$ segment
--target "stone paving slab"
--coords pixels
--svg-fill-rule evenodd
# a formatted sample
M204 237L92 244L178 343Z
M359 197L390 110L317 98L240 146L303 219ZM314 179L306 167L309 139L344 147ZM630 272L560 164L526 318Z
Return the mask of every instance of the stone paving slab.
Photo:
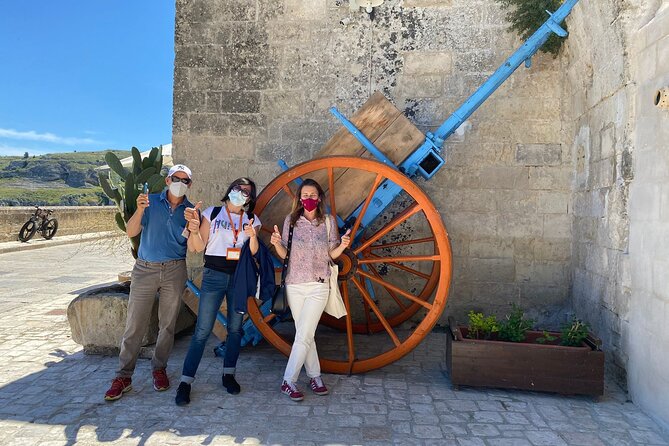
M133 384L134 389L117 402L107 403L102 398L117 365L117 358L83 355L81 347L72 341L64 311L70 300L84 289L114 280L118 271L126 270L133 264L126 248L98 243L69 245L0 255L0 355L5 359L0 370L0 445L62 445L83 444L158 445L231 445L235 444L302 445L457 445L461 446L622 445L669 445L669 435L632 403L616 384L607 381L605 396L597 400L540 393L467 388L452 389L445 367L445 333L431 333L419 347L401 360L380 370L360 375L323 375L332 393L321 398L308 392L302 403L293 403L278 391L286 358L265 343L243 349L238 367L238 379L242 387L241 395L229 396L219 382L223 362L212 354L216 342L211 338L193 387L192 402L188 407L176 407L173 402L175 389L155 393L150 382L150 361L140 359ZM190 336L178 338L167 372L176 385ZM301 385L306 388L306 377L301 376Z

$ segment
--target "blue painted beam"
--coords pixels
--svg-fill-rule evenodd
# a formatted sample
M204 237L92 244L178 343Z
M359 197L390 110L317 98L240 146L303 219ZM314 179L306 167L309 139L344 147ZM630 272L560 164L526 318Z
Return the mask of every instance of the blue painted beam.
M504 81L524 62L529 66L532 57L553 33L565 38L567 33L560 25L572 10L578 0L566 0L555 13L549 15L548 20L517 50L456 110L446 120L434 133L433 137L436 145L442 146L444 141L491 95L495 92Z

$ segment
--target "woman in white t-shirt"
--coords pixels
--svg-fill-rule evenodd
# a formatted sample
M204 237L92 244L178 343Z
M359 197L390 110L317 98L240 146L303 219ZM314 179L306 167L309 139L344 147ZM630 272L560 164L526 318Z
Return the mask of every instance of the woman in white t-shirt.
M262 223L253 212L256 198L256 184L248 178L239 178L231 183L223 199L223 206L206 208L201 219L194 215L189 220L190 236L188 240L188 249L197 252L205 251L203 275L199 302L197 324L184 363L181 381L175 399L176 405L185 405L189 403L191 386L204 351L205 345L212 330L224 296L227 296L227 335L222 382L228 393L236 394L240 393L240 387L234 376L242 338L241 330L243 315L232 310L233 306L231 292L232 278L236 269L242 245L248 240L251 253L255 254L258 249L257 233Z

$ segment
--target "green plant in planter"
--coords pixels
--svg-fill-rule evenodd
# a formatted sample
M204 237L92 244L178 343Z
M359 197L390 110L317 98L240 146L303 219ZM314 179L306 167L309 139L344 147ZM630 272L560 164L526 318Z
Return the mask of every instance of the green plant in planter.
M476 313L472 309L468 314L469 319L468 334L468 338L479 339L490 339L492 333L498 332L499 328L495 315L485 317L481 312Z
M499 327L499 333L498 337L500 340L514 342L521 342L525 340L527 331L529 331L534 325L535 321L531 319L526 319L523 310L518 306L514 304L511 313L506 316L506 321L502 322Z
M564 0L496 0L507 12L506 18L511 24L508 30L517 32L523 40L527 40L548 18L546 11L556 11L562 4ZM552 34L540 49L540 51L553 54L556 58L564 39L554 34ZM560 25L566 30L566 23Z
M584 340L588 337L589 331L589 327L585 323L575 318L563 327L561 333L561 340L560 344L564 346L581 346Z
M130 170L126 169L116 155L110 151L105 154L105 160L113 173L106 176L101 173L99 175L100 185L107 196L115 202L119 210L115 215L116 224L122 231L126 233L126 224L136 210L136 201L138 196L142 191L144 183L148 184L150 193L160 192L165 185L165 177L160 174L162 167L162 148L153 147L148 156L142 159L140 152L136 147L132 147L131 152L133 159L133 164ZM140 235L131 238L131 250L133 257L137 258L140 241Z
M544 330L542 333L542 337L537 337L536 342L540 344L544 344L555 341L557 339L559 339L557 337L552 335L547 331Z

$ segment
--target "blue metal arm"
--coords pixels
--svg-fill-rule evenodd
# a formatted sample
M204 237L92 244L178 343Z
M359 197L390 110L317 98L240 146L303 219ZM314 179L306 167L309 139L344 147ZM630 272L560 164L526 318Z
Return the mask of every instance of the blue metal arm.
M437 146L442 147L444 141L493 93L524 61L529 68L532 57L553 33L563 37L567 36L567 33L560 25L569 14L579 0L566 0L554 14L549 13L549 19L516 51L458 108L451 115L431 136Z

